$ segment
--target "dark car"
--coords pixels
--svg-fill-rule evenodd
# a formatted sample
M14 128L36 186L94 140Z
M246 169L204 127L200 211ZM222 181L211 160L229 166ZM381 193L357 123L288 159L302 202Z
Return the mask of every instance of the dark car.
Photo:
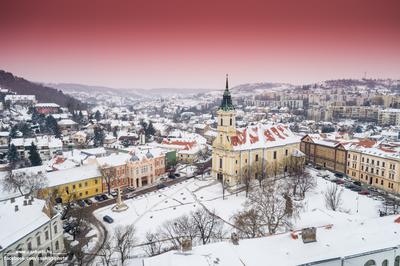
M103 221L104 221L111 224L111 222L112 224L114 220L110 217L111 216L106 215L103 217Z
M362 185L360 181L354 181L353 184L361 187L361 185Z
M84 200L86 204L90 206L91 204L92 206L93 201L90 199L86 199Z
M358 186L355 186L355 185L351 188L350 189L355 192L359 192L362 191L362 188Z
M174 179L177 177L175 175L171 174L167 176L169 177L167 178Z
M337 173L333 174L336 176L334 177L343 178L343 174Z
M363 191L358 192L358 194L363 195L368 195L371 193L367 190L363 190Z
M77 203L80 207L85 207L86 205L84 201L82 200L78 200Z
M167 185L161 183L157 185L157 188L160 189L167 187L165 186Z
M177 177L180 177L180 174L178 173L173 174Z
M99 196L101 196L103 200L108 200L109 199L107 195L103 194L101 195Z
M104 200L102 196L103 195L97 195L96 197L95 195L95 200L96 200L100 202Z
M356 186L352 183L346 183L344 186L349 189L351 189Z

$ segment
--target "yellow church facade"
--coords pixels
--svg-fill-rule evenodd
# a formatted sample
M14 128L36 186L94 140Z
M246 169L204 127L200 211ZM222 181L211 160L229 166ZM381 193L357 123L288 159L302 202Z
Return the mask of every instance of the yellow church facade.
M213 142L212 165L212 174L218 180L225 183L230 186L241 184L244 182L244 178L251 179L281 174L287 169L288 162L295 158L304 156L300 151L300 146L301 138L293 133L289 128L281 124L260 124L244 127L246 128L236 128L235 123L236 113L228 87L228 79L221 104L217 112L218 125L217 129L218 135Z

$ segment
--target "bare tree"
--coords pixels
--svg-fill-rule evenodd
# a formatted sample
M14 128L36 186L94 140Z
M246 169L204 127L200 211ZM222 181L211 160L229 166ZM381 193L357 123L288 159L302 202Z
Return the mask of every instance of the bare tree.
M98 253L98 254L101 258L102 264L108 266L112 265L112 258L115 253L115 250L113 246L114 239L112 238L107 238L104 243L100 249Z
M199 240L203 244L209 243L213 240L221 239L223 236L223 222L220 218L216 216L214 211L211 213L204 209L199 209L194 212L191 212L191 219L197 231Z
M30 195L35 192L37 192L41 189L47 186L48 182L47 177L41 173L33 174L32 173L20 172L10 173L3 179L4 188L11 191L17 191L22 195L20 196Z
M163 238L169 239L174 249L178 249L182 243L181 242L181 238L184 237L188 238L193 241L197 235L197 230L192 221L190 215L183 215L176 218L165 222L160 230Z
M241 237L246 238L253 238L263 236L265 235L265 231L263 227L263 220L260 214L256 209L250 208L250 209L242 211L240 211L233 216L233 218L234 224L238 231L238 235Z
M314 177L308 173L307 172L303 172L299 177L299 190L300 196L303 200L305 197L305 193L315 188L316 186L316 182Z
M147 245L144 246L144 250L148 256L154 256L159 254L162 253L162 248L161 237L159 233L153 233L149 231L150 232L147 232L145 237L147 242Z
M253 190L246 202L245 206L248 208L256 209L262 218L263 222L266 226L269 233L272 234L276 233L278 228L284 226L289 227L291 226L292 218L296 217L300 208L300 203L294 203L289 196L284 186L278 182L271 180L267 182L263 182L263 188Z
M105 181L107 186L107 191L109 195L111 192L111 188L112 184L117 178L116 174L116 170L114 168L110 167L106 164L101 167L101 173Z
M126 226L119 226L114 229L115 243L115 250L119 255L121 263L121 265L125 265L124 264L129 257L130 252L132 249L134 245L135 241L135 227L132 225L128 225Z
M245 165L247 166L242 167L241 172L241 180L244 185L245 185L246 196L247 198L250 190L251 180L251 167L249 165Z
M343 190L338 188L340 187L339 186L335 184L331 184L327 189L324 194L325 202L325 204L327 208L332 210L335 211L339 210L339 209L342 204L342 194Z

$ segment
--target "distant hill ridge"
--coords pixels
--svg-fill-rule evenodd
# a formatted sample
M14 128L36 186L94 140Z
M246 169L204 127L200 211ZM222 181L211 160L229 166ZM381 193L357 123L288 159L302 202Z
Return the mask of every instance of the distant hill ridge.
M75 109L82 109L86 108L86 104L85 104L71 96L65 94L60 90L29 81L23 78L15 76L11 73L7 72L3 70L0 70L0 87L4 89L8 89L18 94L23 95L35 95L38 102L50 102L55 103L63 107L69 107Z

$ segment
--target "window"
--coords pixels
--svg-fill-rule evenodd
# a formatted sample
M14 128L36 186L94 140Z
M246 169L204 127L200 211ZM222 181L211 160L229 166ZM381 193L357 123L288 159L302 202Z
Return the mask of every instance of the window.
M286 148L285 152L285 156L288 156L288 150Z
M394 266L400 266L400 256L396 256L394 264Z
M274 151L273 154L273 159L276 159L277 157L277 151Z
M48 240L49 238L49 232L47 231L45 231L45 240Z
M223 165L223 161L221 157L220 160L219 165L221 169Z
M41 253L38 255L38 259L39 263L42 263L43 261L43 257L42 259L43 255Z
M95 178L95 184L99 183L98 182L97 178L96 180Z
M80 191L79 196L82 197L82 192L81 193Z
M27 246L28 251L31 251L32 249L32 245L30 241L29 243L28 241Z
M89 186L88 185L88 182L85 182L85 187Z
M235 163L238 164L238 160L236 160Z
M256 154L255 159L255 161L258 161L259 156L257 155L259 154Z
M373 260L369 260L363 265L366 266L375 266L376 264L377 263Z
M41 241L40 236L38 236L36 237L37 245L38 246L42 245L41 244Z
M85 195L88 195L88 191L85 191Z
M381 181L381 185L384 185L384 181L382 179Z
M55 243L55 249L58 250L59 248L59 243L57 240Z
M73 187L74 190L76 187L76 185L71 186Z
M58 229L56 224L55 226L54 224L54 232L56 235L58 230L56 229Z
M378 179L376 177L375 183L378 183Z
M232 118L230 118L230 126L232 126L233 122Z
M32 260L29 261L29 266L34 266L34 261Z
M223 126L223 119L221 117L220 122L220 126Z
M382 262L382 266L388 266L388 260L386 259Z
M98 188L97 187L95 191L96 191L97 194L98 192Z
M81 182L80 184L79 182L79 188L83 187L82 186Z

